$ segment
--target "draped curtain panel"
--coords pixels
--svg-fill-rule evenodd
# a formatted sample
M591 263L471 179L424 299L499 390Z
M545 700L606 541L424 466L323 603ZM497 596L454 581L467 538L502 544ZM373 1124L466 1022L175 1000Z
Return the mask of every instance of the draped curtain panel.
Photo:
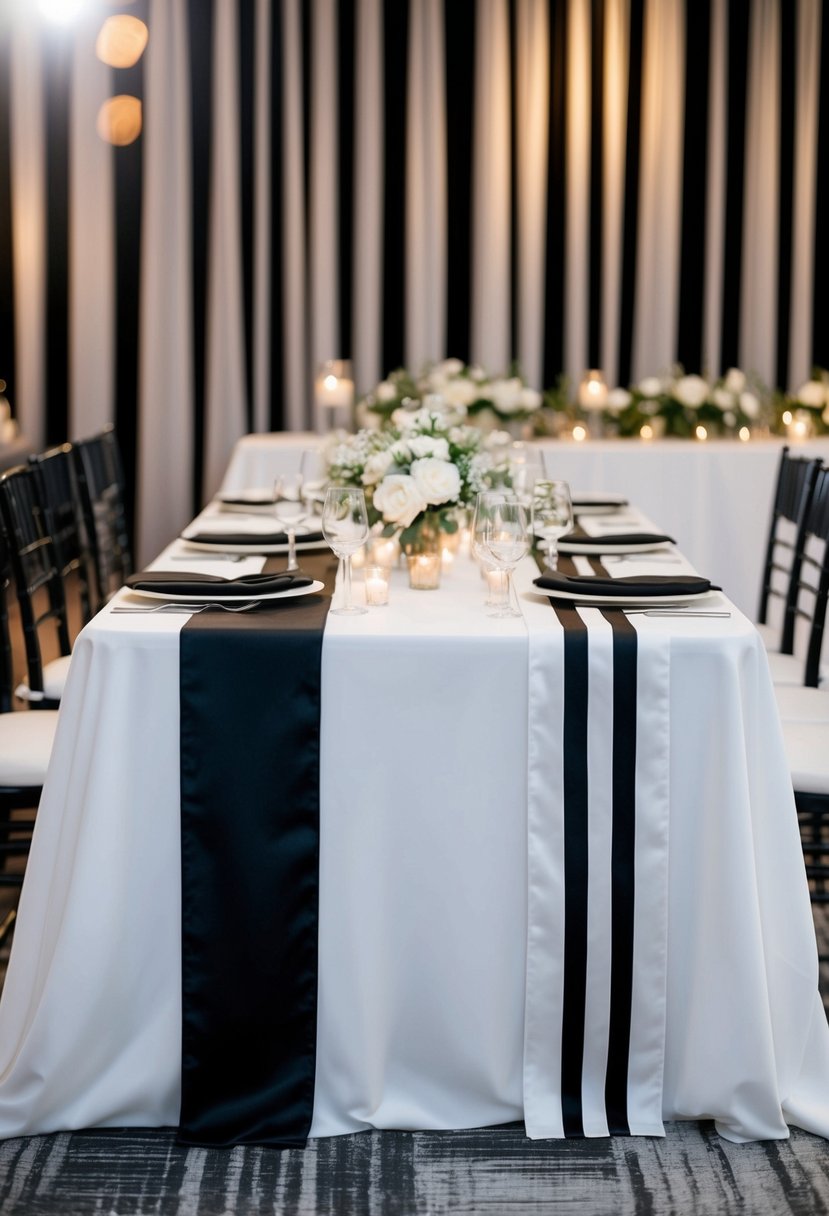
M351 357L359 392L396 367L455 355L503 373L514 361L537 388L600 366L611 383L626 384L674 364L715 376L733 364L757 372L769 386L794 387L829 359L819 288L829 272L829 102L829 25L819 0L135 0L129 9L150 27L148 50L131 69L106 68L94 57L95 35L113 6L90 0L72 25L49 25L36 4L10 0L0 14L0 373L23 431L36 446L86 434L115 421L134 498L140 555L147 557L215 490L234 440L247 430L314 428L313 369L324 358ZM143 133L127 147L110 147L96 134L96 111L107 97L123 92L141 99Z

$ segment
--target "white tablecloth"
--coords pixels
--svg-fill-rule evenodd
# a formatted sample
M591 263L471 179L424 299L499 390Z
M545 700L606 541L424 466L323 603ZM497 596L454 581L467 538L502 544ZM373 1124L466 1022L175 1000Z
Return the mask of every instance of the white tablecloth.
M481 579L470 563L459 559L438 593L411 592L397 573L389 606L357 618L328 617L323 650L318 1051L312 1136L331 1135L367 1128L460 1128L521 1119L524 1110L523 1069L527 919L527 771L528 631L547 628L552 608L530 592L531 562L518 571L523 620L491 620L483 612ZM75 647L52 763L41 805L0 1012L0 1136L92 1126L165 1125L178 1122L180 1050L180 950L178 642L182 616L115 616L107 609L84 630ZM713 1117L722 1133L736 1140L785 1136L787 1121L829 1136L829 1034L818 993L815 943L792 797L763 647L751 624L736 611L728 620L630 618L642 634L670 637L670 826L663 1115L666 1119Z
M533 445L544 451L549 474L567 480L578 490L624 493L673 537L696 568L723 586L740 609L754 619L758 604L765 544L782 438L742 442L735 440L683 441L593 440L585 442L541 441ZM250 434L237 443L222 487L227 493L254 486L270 489L277 474L296 471L303 448L322 449L322 440L312 434ZM829 437L793 445L794 452L820 456L829 463Z

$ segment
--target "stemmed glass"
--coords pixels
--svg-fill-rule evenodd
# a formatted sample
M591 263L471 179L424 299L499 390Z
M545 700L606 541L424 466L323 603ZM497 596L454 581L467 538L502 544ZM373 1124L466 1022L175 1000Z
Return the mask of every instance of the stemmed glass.
M480 563L482 574L487 579L487 595L484 602L487 607L500 605L505 597L506 577L502 571L498 570L485 546L485 537L489 504L500 498L509 497L509 492L502 490L488 490L477 493L470 529L470 545L471 553ZM498 574L497 582L489 576Z
M545 555L545 562L548 569L554 571L557 567L557 551L559 538L572 529L574 520L570 489L567 482L558 480L537 480L534 486L532 500L532 533L539 538L539 543Z
M511 598L512 584L512 571L529 550L529 534L525 507L514 497L497 497L483 500L482 509L485 515L483 546L487 555L497 568L506 573L506 594L502 602L489 615L499 618L521 616L521 612L512 606Z
M293 571L298 569L296 550L296 528L305 521L311 512L311 503L304 497L305 472L310 452L303 449L298 472L294 474L285 474L278 476L274 484L274 512L278 521L285 527L288 543L288 558L287 571Z
M322 515L322 528L323 536L334 552L343 562L344 584L344 601L341 607L329 610L334 614L351 616L366 613L365 607L352 604L352 581L351 562L352 556L365 542L369 533L366 503L363 490L356 487L334 487L327 488Z

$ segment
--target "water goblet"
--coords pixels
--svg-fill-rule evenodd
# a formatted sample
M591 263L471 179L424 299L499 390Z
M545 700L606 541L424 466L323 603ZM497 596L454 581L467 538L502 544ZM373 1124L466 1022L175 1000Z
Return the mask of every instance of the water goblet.
M329 487L326 492L322 515L322 530L324 538L334 552L343 562L344 589L342 606L330 609L331 614L352 616L367 613L366 607L352 604L352 577L351 562L352 556L365 542L369 534L367 511L363 489L347 487Z
M544 553L546 567L553 572L557 566L557 551L559 538L571 530L574 522L572 503L569 485L564 480L536 480L533 491L532 502L532 519L531 530L533 535L539 538L539 546Z
M504 571L506 575L506 594L503 602L488 615L500 618L522 616L521 612L512 606L512 571L529 550L529 535L526 511L523 505L515 498L506 498L486 504L486 521L484 533L484 548L497 569Z
M487 595L484 602L487 607L498 606L504 601L506 589L506 576L495 565L485 546L485 537L488 514L492 503L499 499L504 499L511 496L511 491L501 489L482 491L477 494L470 527L470 548L472 556L478 561L487 584Z

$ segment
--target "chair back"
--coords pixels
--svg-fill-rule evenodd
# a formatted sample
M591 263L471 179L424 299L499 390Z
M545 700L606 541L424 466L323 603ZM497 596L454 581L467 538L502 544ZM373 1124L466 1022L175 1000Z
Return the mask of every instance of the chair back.
M53 544L47 529L32 469L19 465L0 476L0 514L5 532L10 566L15 582L23 630L30 689L36 692L43 692L43 664L39 632L47 625L55 629L61 655L68 655L71 649L63 584Z
M767 541L758 618L759 622L766 624L771 600L778 599L782 601L782 626L780 648L783 653L792 654L794 643L794 622L793 611L802 560L806 520L820 463L820 459L792 457L787 446L782 449Z
M59 569L66 588L72 578L76 579L81 608L82 623L86 624L91 619L93 608L98 609L96 580L82 509L71 445L67 443L30 457L47 530L52 540Z
M133 569L126 512L124 478L115 430L111 427L88 439L76 442L72 447L82 512L98 583L99 603L105 602L122 584Z
M8 597L11 581L11 573L8 547L3 529L0 526L0 713L11 712L13 705L13 655L9 628Z
M797 581L789 614L792 636L799 621L808 626L804 683L808 686L817 687L820 679L821 654L829 599L829 467L818 470L804 528L804 541Z

